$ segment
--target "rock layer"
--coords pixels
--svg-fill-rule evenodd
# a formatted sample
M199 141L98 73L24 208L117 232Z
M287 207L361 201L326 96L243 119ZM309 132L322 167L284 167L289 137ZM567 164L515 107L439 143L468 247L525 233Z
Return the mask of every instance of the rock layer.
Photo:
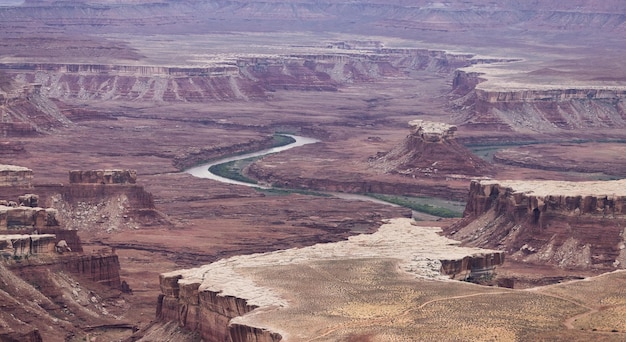
M0 165L0 187L24 187L26 188L31 187L33 176L33 172L28 168L10 165Z
M515 260L531 263L546 263L565 268L584 269L605 269L624 268L626 261L626 244L624 238L624 227L626 223L626 181L571 182L551 181L475 181L471 184L468 203L462 221L446 229L446 235L463 241L464 245L503 249Z
M74 170L69 172L69 178L70 184L136 184L137 174L136 170L100 170L80 171Z
M608 84L605 85L590 81L580 81L576 84L544 84L540 82L525 84L517 84L513 81L505 80L488 80L491 76L488 71L480 72L471 67L456 71L453 83L453 92L465 95L456 101L456 106L464 120L463 124L486 131L490 130L527 133L541 133L596 128L624 128L626 120L626 87Z

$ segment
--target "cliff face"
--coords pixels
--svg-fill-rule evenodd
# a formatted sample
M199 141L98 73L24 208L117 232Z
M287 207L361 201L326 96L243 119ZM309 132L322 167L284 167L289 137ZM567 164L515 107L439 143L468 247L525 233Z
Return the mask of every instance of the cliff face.
M590 182L523 181L475 181L471 184L468 203L462 221L446 230L447 235L462 241L467 245L504 249L513 260L531 263L545 263L566 268L591 269L605 269L624 268L626 257L624 235L624 226L626 222L626 194L623 193L624 181Z
M64 100L79 99L186 102L237 101L269 98L272 92L279 90L322 91L337 91L342 84L367 81L392 76L402 76L405 70L426 70L436 72L450 72L456 68L469 65L470 55L420 49L386 49L375 46L364 46L365 42L357 42L354 47L344 46L340 49L324 49L318 54L289 54L260 57L228 57L213 67L173 67L150 65L141 66L131 65L53 64L24 63L16 64L0 64L0 68L7 76L26 82L32 90L31 98L52 98ZM7 122L19 122L16 118ZM24 97L15 97L15 102Z
M0 124L0 136L5 137L13 137L26 136L50 132L60 128L72 125L72 122L64 116L54 102L42 93L41 84L26 83L23 80L17 81L10 75L0 72L0 78L12 80L9 84L5 85L4 89L0 88L0 114L2 117Z
M69 178L70 184L136 184L137 175L136 170L102 170L80 171L69 171Z
M542 133L594 128L623 128L626 117L626 89L620 87L581 85L575 87L531 85L517 89L499 89L493 86L483 88L479 85L488 76L478 72L472 72L471 69L457 71L453 83L453 92L465 95L456 101L457 109L461 111L465 125L485 130L495 130Z
M200 282L185 283L179 282L181 275L166 275L160 275L160 284L162 295L159 296L157 306L157 318L163 322L172 321L177 322L179 326L185 329L199 332L205 341L246 341L252 338L256 341L271 342L276 342L282 339L280 335L266 330L244 325L231 324L231 320L236 317L241 316L257 308L257 306L249 305L246 299L233 296L224 296L219 293L222 291L199 290Z
M27 188L31 187L33 177L33 173L30 169L22 167L10 165L0 165L0 187L18 187ZM3 147L1 144L0 148Z

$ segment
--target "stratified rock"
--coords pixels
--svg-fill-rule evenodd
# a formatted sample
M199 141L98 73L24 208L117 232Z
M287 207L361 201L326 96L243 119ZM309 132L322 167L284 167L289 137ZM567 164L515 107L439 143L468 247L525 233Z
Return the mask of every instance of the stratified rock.
M454 135L457 130L456 126L438 122L432 122L421 120L414 120L409 122L411 132L402 143L387 153L380 153L375 157L370 158L371 166L386 173L391 173L405 175L413 177L447 177L460 175L481 176L489 174L491 170L489 164L475 155L456 141Z
M445 230L447 235L462 241L467 245L503 249L515 260L531 263L550 264L565 268L586 269L605 269L624 268L626 264L626 243L624 239L626 222L626 180L582 182L546 181L489 181L473 181L470 187L469 198L462 221Z
M498 79L497 75L490 75L490 71L477 66L473 66L456 71L453 83L453 92L464 96L456 101L461 114L465 117L463 125L473 127L479 130L493 132L497 131L527 133L543 133L595 128L625 128L623 118L626 99L626 87L584 82L571 84L566 82L545 84L508 81L486 81L491 78Z
M323 244L268 253L238 256L223 260L198 268L165 273L160 276L161 295L159 299L157 313L158 319L163 322L178 322L180 327L199 332L205 341L258 341L271 342L280 341L283 337L297 335L296 331L285 331L279 326L251 324L246 318L261 310L265 313L291 305L289 298L293 294L283 295L279 290L281 285L262 287L257 285L252 275L246 271L286 265L302 268L302 272L317 268L318 263L324 261L338 265L347 260L400 260L399 268L413 277L444 280L450 278L461 279L491 275L495 267L503 262L503 253L499 251L460 247L458 242L439 236L440 229L414 226L409 219L394 219L383 225L376 233L354 236L345 241ZM310 295L315 296L324 296L323 292Z
M73 170L69 172L70 184L136 184L137 175L136 170L95 170L83 171Z
M23 167L11 165L0 165L0 187L23 187L30 188L33 178L33 173L30 169Z
M51 234L43 234L39 235L0 235L0 255L6 259L9 258L18 258L27 257L34 254L51 254L55 251L56 236Z
M18 197L18 205L22 206L33 207L38 207L39 196L34 194L26 194Z
M11 230L34 229L54 227L60 226L57 217L58 213L57 210L50 208L30 207L20 206L16 207L0 205L0 230Z

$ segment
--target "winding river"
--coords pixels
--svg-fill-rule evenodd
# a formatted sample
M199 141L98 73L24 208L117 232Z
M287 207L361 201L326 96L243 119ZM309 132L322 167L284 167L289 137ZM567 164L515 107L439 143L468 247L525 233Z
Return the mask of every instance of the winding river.
M293 148L315 143L321 141L317 139L293 135L284 134L294 139L296 141L286 145L249 153L219 159L209 163L202 164L186 170L185 172L197 177L210 179L230 184L234 184L265 189L272 188L267 186L239 181L219 176L211 172L209 168L213 166L234 161L276 153Z
M295 142L282 146L244 154L223 158L207 163L196 166L184 171L196 177L210 179L225 183L240 185L264 189L269 189L272 187L263 185L244 182L222 177L213 173L208 169L212 166L217 165L233 161L262 156L279 152L309 144L320 142L320 140L313 138L284 134L296 140ZM316 191L317 192L326 194L343 199L350 200L360 200L398 207L398 205L387 202L363 195L344 193Z

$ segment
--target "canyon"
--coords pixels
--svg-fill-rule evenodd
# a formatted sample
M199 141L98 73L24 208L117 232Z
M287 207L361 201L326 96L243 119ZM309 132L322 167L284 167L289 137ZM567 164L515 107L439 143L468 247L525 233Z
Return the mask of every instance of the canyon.
M625 324L622 184L626 78L623 55L626 8L621 1L520 2L516 1L366 1L343 3L332 1L69 1L0 1L0 164L0 187L0 222L2 254L0 335L7 340L245 341L534 340L624 340ZM269 187L261 189L197 178L185 171L201 163L274 146L277 133L315 138L318 142L236 164L241 174ZM352 194L383 198L403 205L356 199ZM445 219L439 209L457 211Z

